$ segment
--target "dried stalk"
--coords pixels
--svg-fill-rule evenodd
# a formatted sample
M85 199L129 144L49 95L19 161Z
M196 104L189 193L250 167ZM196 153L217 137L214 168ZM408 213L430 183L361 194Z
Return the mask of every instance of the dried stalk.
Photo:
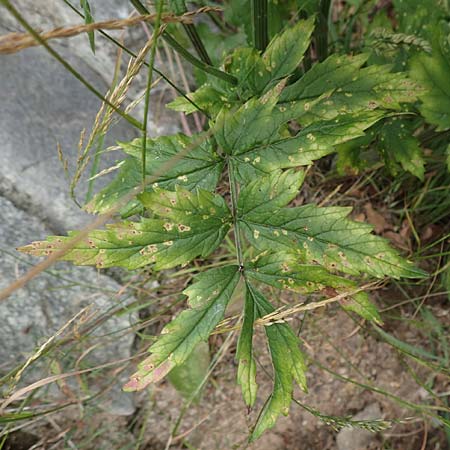
M72 37L84 33L91 32L97 30L115 30L137 25L143 22L154 22L156 19L156 14L144 15L123 19L116 19L88 24L77 25L65 28L59 28L40 34L41 38L46 41L52 39ZM27 33L22 33L14 32L0 37L0 54L11 54L30 47L38 46L41 44ZM166 24L175 22L178 23L188 24L192 23L194 17L200 14L207 13L214 11L219 11L222 9L215 7L203 7L193 11L189 12L179 16L172 14L166 14L161 17L161 21Z

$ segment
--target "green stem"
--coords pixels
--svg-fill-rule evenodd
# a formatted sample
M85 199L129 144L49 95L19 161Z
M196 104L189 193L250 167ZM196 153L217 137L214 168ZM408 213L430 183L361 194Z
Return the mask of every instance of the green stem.
M199 111L209 118L208 114L193 101L189 98L185 92L175 84L163 73L154 67L153 71L159 75L184 98L190 103ZM97 31L103 36L110 41L134 58L138 55L125 46L120 42L101 29ZM85 19L84 15L67 0L61 0L83 19ZM147 67L150 65L144 61L143 64Z
M190 24L182 23L183 27L198 55L202 61L209 65L212 65L212 63L200 37L194 24ZM188 11L187 9L185 0L170 0L171 8L175 13L176 15L180 16L184 14Z
M146 151L148 122L148 118L150 94L153 75L153 66L154 66L158 37L160 33L161 22L161 18L163 10L164 0L159 0L157 14L152 39L152 44L149 61L147 83L145 95L143 127L142 149L141 153L142 165L142 174L143 190L145 190L146 168Z
M318 61L322 61L326 59L328 55L328 22L331 4L331 0L321 0L320 7L315 35L316 50L317 56Z
M227 28L225 24L220 20L216 14L217 13L209 12L207 14L213 22L221 31L226 32L227 30Z
M229 182L230 186L231 202L231 209L233 220L233 225L235 241L235 245L237 250L237 258L239 267L242 269L244 268L244 262L242 246L240 231L237 214L238 192L238 184L236 179L234 175L234 170L233 163L230 157L227 155L227 162Z
M262 52L266 49L269 41L268 34L268 0L252 0L251 3L252 13L253 35L254 47L258 50Z
M9 0L0 0L0 2L17 20L34 39L40 44L59 62L77 79L95 95L114 110L118 114L138 129L142 129L142 124L136 119L122 111L110 102L95 88L86 80L66 61L52 48L47 43L29 24L21 15L17 10L10 2Z
M196 49L197 53L203 62L212 67L212 62L197 31L194 24L183 24L183 27L191 42L195 49Z
M163 39L176 51L184 58L193 65L202 70L214 76L234 85L238 84L237 83L237 79L233 76L214 67L198 59L190 53L175 39L166 31L162 34ZM138 0L129 0L140 14L149 14L148 9Z

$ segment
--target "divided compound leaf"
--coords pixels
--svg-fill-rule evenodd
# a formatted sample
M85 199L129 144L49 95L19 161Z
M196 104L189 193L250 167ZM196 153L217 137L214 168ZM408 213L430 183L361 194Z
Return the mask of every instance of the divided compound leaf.
M210 139L202 135L187 136L180 133L175 135L158 137L147 141L146 176L153 179L145 189L150 192L155 185L165 189L173 190L178 184L192 191L198 188L214 191L223 168L223 162L214 151ZM120 143L120 148L130 156L121 163L116 179L99 192L86 207L89 212L96 213L102 213L106 212L142 185L142 163L141 159L142 139L136 139L127 143ZM123 212L133 213L136 207L141 206L138 200L132 199ZM169 162L175 159L176 163L169 166Z
M252 97L261 95L267 90L271 88L273 84L292 73L302 61L304 54L310 43L314 20L312 18L305 21L300 21L293 27L287 29L283 32L278 34L272 39L263 55L253 48L247 47L238 48L224 60L224 70L238 79L238 86L232 86L214 78L210 78L210 81L188 96L197 106L215 118L223 106L230 107L235 103L248 100ZM171 102L167 107L190 114L196 110L195 106L184 98L180 97Z
M414 102L417 98L418 88L416 83L411 81L404 73L393 73L391 65L371 65L363 67L369 56L362 54L353 56L332 55L322 62L317 63L296 82L286 87L280 98L278 115L296 115L301 118L302 124L306 125L319 120L332 119L340 115L353 114L378 109L389 111L401 109L401 104Z
M60 258L80 265L95 265L100 268L116 266L134 269L153 263L156 270L166 269L187 263L198 256L206 257L219 246L229 229L231 221L230 211L222 197L200 189L192 192L179 187L175 192L158 189L158 192L142 194L142 198L145 206L163 218L142 218L140 222L127 221L110 225L104 230L97 230L89 233L88 237L77 242ZM76 232L70 232L68 237L51 236L45 241L35 242L18 250L37 256L49 255L67 245L71 239L76 238Z
M348 294L339 302L344 309L357 313L366 320L381 323L381 318L375 306L370 301L366 293L358 290L357 284L351 280L332 274L325 268L316 264L300 263L298 256L291 253L280 252L275 254L266 252L257 256L246 270L247 277L279 289L287 289L304 294L320 291L327 292L328 288L332 288L333 295Z
M206 271L196 276L194 284L185 289L184 293L188 298L190 309L182 311L176 318L166 325L158 339L149 349L151 355L140 364L138 370L131 378L124 388L127 391L134 391L143 389L149 384L157 381L163 378L174 368L183 364L191 354L199 343L207 340L210 334L223 317L227 306L239 281L240 274L237 266L227 266Z
M296 197L306 173L297 169L335 151L335 147L354 139L371 140L374 135L365 136L365 130L377 131L383 126L380 121L402 108L402 104L414 102L422 93L404 73L393 73L389 65L367 65L368 55L350 56L331 56L302 75L298 69L311 38L313 23L312 17L275 36L263 54L251 48L236 49L224 62L223 69L239 80L236 87L214 78L189 96L206 113L211 124L210 132L189 137L181 134L148 140L145 173L149 184L142 193L142 139L119 145L129 156L116 166L119 175L86 206L92 212L107 212L121 203L127 203L122 212L127 215L146 211L150 217L144 217L138 222L126 221L90 232L86 238L77 239L77 233L33 243L19 250L35 255L47 255L67 249L62 258L81 265L118 266L134 269L151 264L157 271L188 263L197 257L206 257L218 248L233 224L239 265L228 265L202 272L185 291L190 306L167 325L149 350L151 354L140 366L124 389L133 392L161 379L174 369L195 364L189 358L209 336L222 319L241 277L245 279L244 317L237 350L238 370L237 378L248 406L254 405L257 392L256 367L253 349L254 326L263 320L274 372L273 391L260 414L250 439L254 440L274 424L280 415L288 413L292 398L294 381L306 391L305 363L296 335L283 320L274 320L274 307L251 283L255 282L306 294L314 292L335 296L343 308L353 311L366 319L380 323L379 314L364 292L358 291L356 284L334 272L356 275L364 273L380 278L385 276L417 278L425 275L389 246L387 241L373 234L372 226L348 220L349 207L288 206ZM402 121L392 120L383 132L385 154L403 137L408 147L403 153L396 148L392 158L418 177L423 178L423 162L413 137L402 134ZM224 196L213 194L226 164L228 169L232 209L231 213ZM195 108L184 99L177 99L171 106L179 111L194 112ZM247 261L248 253L241 246L243 236L259 254L251 263ZM425 79L422 69L416 69L417 78ZM423 108L427 109L427 97L422 96ZM300 130L292 136L294 125Z
M248 289L246 293L244 311L244 319L238 343L236 356L238 360L238 365L237 382L241 387L244 400L247 406L250 407L254 405L256 398L257 391L256 374L256 364L253 355L253 345L254 323L256 318L255 311L255 306L253 298Z
M289 208L279 208L272 211L261 209L261 199L255 196L253 204L245 206L250 211L242 215L238 209L240 227L251 244L260 251L282 251L299 255L304 261L319 264L332 271L336 270L356 276L362 272L380 278L386 275L396 278L403 277L414 278L424 276L424 273L405 260L390 246L386 240L371 233L372 229L371 225L351 221L347 217L351 209L344 207L318 207L312 204ZM263 190L272 183L276 173L256 180L243 187L241 195L248 196L247 191L255 188L254 184L259 182Z
M280 322L267 324L265 327L266 334L273 366L274 383L273 384L273 391L262 410L258 418L250 439L252 441L256 439L266 430L274 426L281 413L287 416L292 399L294 380L306 392L306 366L303 354L299 348L299 343L298 339L290 327L285 323ZM256 316L263 317L274 312L274 309L264 296L259 292L249 283L247 283L247 294L253 302Z
M351 115L344 115L332 120L319 121L308 126L299 131L295 136L282 137L274 134L274 139L270 142L235 151L232 158L236 161L235 165L238 169L238 175L240 180L252 179L255 174L266 174L276 170L307 165L335 151L335 146L365 135L363 132L383 117L383 113L378 111L374 112L362 113Z

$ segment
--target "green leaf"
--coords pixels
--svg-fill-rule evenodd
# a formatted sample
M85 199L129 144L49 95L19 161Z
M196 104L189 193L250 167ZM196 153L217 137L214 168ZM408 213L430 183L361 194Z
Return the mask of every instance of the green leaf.
M383 117L383 113L377 112L369 112L350 115L340 116L336 119L316 122L300 130L296 136L283 138L278 137L271 142L266 144L257 145L252 148L241 151L232 158L237 161L236 165L241 180L251 179L254 173L269 173L275 170L311 164L313 161L336 151L335 146L364 135L364 131Z
M275 36L262 57L256 49L249 47L238 48L231 54L225 58L224 69L238 79L238 86L233 86L211 77L209 82L193 93L189 94L189 98L201 109L208 112L212 117L216 116L223 106L230 107L236 103L248 101L251 97L260 95L266 90L271 87L273 83L291 74L301 62L304 54L310 43L310 37L313 30L314 20L312 18L305 21L300 21L293 27ZM197 109L184 98L178 98L167 106L170 108L190 114Z
M236 49L225 61L225 68L239 80L236 92L238 98L246 100L253 96L261 94L269 82L273 78L270 69L257 50L253 48L244 47Z
M256 364L253 355L253 338L254 322L256 318L254 301L248 289L247 289L245 298L244 319L238 343L236 355L238 360L238 367L237 382L241 387L245 404L250 407L254 405L256 398L257 391L256 374Z
M141 363L138 370L123 389L127 391L141 390L151 383L159 380L166 376L172 369L184 363L199 343L207 340L210 334L223 317L227 306L238 283L240 274L237 266L226 266L207 271L196 276L195 283L185 289L184 294L188 296L188 302L191 308L182 312L164 328L159 338L150 348L151 356Z
M441 25L436 34L433 44L433 51L431 56L421 53L412 58L410 63L411 71L411 77L419 82L426 90L419 97L422 102L419 108L425 119L431 124L436 126L438 131L442 131L450 129L450 45L446 39L449 33L448 26Z
M223 168L223 160L217 156L209 139L202 140L198 134L190 137L182 134L164 136L148 140L147 145L146 172L147 177L158 175L156 180L145 188L149 192L156 186L172 190L177 186L182 186L191 191L200 188L210 191L214 191ZM121 148L131 157L124 160L115 179L94 197L86 207L89 212L96 213L104 213L113 207L126 196L142 184L142 164L141 159L142 139L136 139L127 143L120 143ZM134 208L140 204L135 198L128 203L126 211ZM174 161L172 167L167 167L170 161ZM202 142L196 146L196 142ZM189 147L193 148L186 152Z
M274 378L273 391L260 414L250 439L252 441L256 440L266 430L274 426L280 414L288 415L292 398L293 388L293 381L296 381L302 389L306 391L306 366L303 355L299 348L299 343L298 339L289 326L285 323L276 323L266 324L265 329L273 366ZM273 312L274 309L261 293L254 289L252 285L247 283L248 294L253 301L255 310L258 317L263 317Z
M392 73L390 65L374 65L362 68L363 64L367 61L368 55L347 56L333 55L324 61L316 64L301 78L296 82L285 88L280 97L278 114L291 116L295 114L301 118L301 123L306 125L320 119L324 120L331 119L343 114L357 113L375 109L394 110L401 110L401 103L410 103L416 101L418 90L417 84L413 82L403 73Z
M265 144L270 142L278 136L278 130L284 120L280 122L275 120L272 113L274 107L284 86L285 82L280 82L279 84L263 96L259 98L253 98L236 110L232 109L223 108L217 116L216 124L215 137L220 147L228 154L235 154L259 144Z
M116 178L112 181L91 199L91 201L84 206L84 209L90 213L105 213L118 205L120 201L126 197L132 195L133 190L142 185L142 164L140 158L126 158L117 164L118 172ZM120 209L120 215L124 218L131 216L136 212L142 210L142 206L136 198L130 198Z
M260 251L283 251L300 255L304 261L316 263L324 266L329 270L336 270L355 275L364 272L377 277L389 276L414 278L424 276L423 272L417 269L409 262L400 257L388 244L386 240L370 233L373 228L369 225L352 221L346 218L351 209L342 207L329 207L323 208L310 204L299 207L287 208L278 208L271 212L261 208L261 199L256 197L253 203L245 206L251 211L243 215L239 213L239 225L252 245ZM262 187L268 185L272 182L270 176L259 179ZM244 187L241 195L248 196L247 191L250 187Z
M160 189L156 192L143 194L142 199L146 207L165 219L144 218L139 222L128 221L110 225L104 230L97 230L90 233L87 237L76 244L60 258L80 265L95 265L100 268L116 266L134 269L153 263L156 271L187 263L198 256L206 257L218 247L228 231L231 223L230 211L222 197L200 189L193 193L179 187L176 192L165 191ZM68 237L49 236L46 241L36 242L18 249L23 252L38 256L43 256L51 254L67 244L78 233L70 231Z
M80 0L80 5L83 9L85 20L85 24L87 25L95 22L91 12L91 8L89 3L88 0ZM94 54L95 54L95 38L94 31L87 32L87 33L91 49Z
M254 259L251 264L246 267L246 275L258 281L280 289L289 289L304 294L321 291L327 288L333 288L336 295L357 290L357 284L352 281L330 273L328 270L316 264L309 264L299 261L298 255L284 252L279 252L275 254L271 253L263 253ZM345 309L356 313L367 320L381 323L381 319L376 308L370 301L366 293L361 291L351 294L340 302L341 306Z
M394 118L386 122L381 129L380 138L378 148L382 151L389 166L390 159L400 163L404 170L408 171L423 181L424 177L424 161L422 151L419 142L415 136L413 136L414 128L409 120Z
M181 96L166 105L170 109L188 114L199 111L198 107L213 117L215 117L226 102L228 102L228 98L223 94L214 88L211 84L207 83L192 93L187 94L187 97L193 101L191 103L185 98Z
M394 8L398 22L398 29L403 32L421 36L428 39L433 33L435 27L439 20L445 18L448 13L448 5L446 9L444 5L448 1L424 0L393 0Z
M202 390L201 386L205 377L207 376L210 362L209 344L205 342L199 342L184 363L176 367L168 374L168 378L171 383L182 396L188 400L192 399L196 403L200 402Z
M312 33L314 29L314 17L305 21L301 20L292 27L288 27L285 31L279 34L273 38L264 53L263 56L266 66L270 71L272 80L278 80L291 74L301 62L305 53L309 46Z
M375 140L383 123L378 122L367 130L365 135L342 144L338 145L336 149L338 156L337 162L336 164L337 172L342 175L350 173L352 174L356 174L360 171L370 167L373 161L369 162L368 158L365 156L365 152L368 151L369 147Z
M344 310L351 311L357 314L364 319L382 325L383 323L382 319L376 306L370 301L369 297L366 292L361 291L353 294L349 297L345 299L341 302L341 305Z
M244 216L249 214L268 213L272 213L278 209L286 205L296 197L305 177L305 173L292 170L284 171L275 171L263 179L263 184L259 178L249 183L239 196L238 203L238 214Z
M246 275L258 281L280 289L289 289L304 294L322 290L327 287L337 288L341 287L354 287L354 284L350 281L335 275L331 274L324 268L318 265L302 263L297 256L291 253L283 252L272 253L264 252L256 257L246 268Z

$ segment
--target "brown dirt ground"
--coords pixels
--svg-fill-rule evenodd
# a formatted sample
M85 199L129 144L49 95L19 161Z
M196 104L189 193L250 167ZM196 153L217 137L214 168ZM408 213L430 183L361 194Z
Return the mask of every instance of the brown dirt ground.
M256 337L258 352L258 379L260 386L258 401L253 411L248 414L241 398L240 390L235 383L236 365L234 361L235 343L216 369L206 388L201 403L189 408L172 440L171 449L223 450L234 449L263 450L336 450L336 431L294 403L289 416L281 418L275 427L254 444L247 446L246 441L251 425L271 390L271 380L266 371L270 371L270 364L263 340L263 330L259 330ZM381 389L406 401L422 404L432 404L426 391L416 383L396 350L367 331L359 329L354 319L333 305L308 315L302 332L305 350L310 357L338 374ZM70 430L70 439L77 447L94 450L135 448L135 443L145 417L146 425L141 450L164 450L183 405L183 400L169 383L163 381L148 393L140 394L138 403L141 407L136 427L130 432L129 420L100 413L80 419L76 409L54 416L54 426L40 429L41 436L48 434L47 444L38 449L71 448L69 443L51 444L57 434L55 430ZM404 419L406 423L393 425L382 433L376 434L368 449L417 450L444 450L446 441L442 430L429 420L423 420L417 412L403 407L388 397L338 379L311 362L308 374L309 392L305 394L297 390L295 395L298 400L328 415L343 416L353 415L371 403L378 403L384 419ZM409 360L410 365L421 379L425 379L429 371ZM212 338L212 347L220 347L224 336L218 335ZM442 383L439 387L434 386L436 391L448 391L449 386ZM390 332L396 322L385 324L385 329ZM295 328L300 325L297 320L290 323ZM408 338L408 332L405 328L403 336ZM18 446L7 449L22 449Z

